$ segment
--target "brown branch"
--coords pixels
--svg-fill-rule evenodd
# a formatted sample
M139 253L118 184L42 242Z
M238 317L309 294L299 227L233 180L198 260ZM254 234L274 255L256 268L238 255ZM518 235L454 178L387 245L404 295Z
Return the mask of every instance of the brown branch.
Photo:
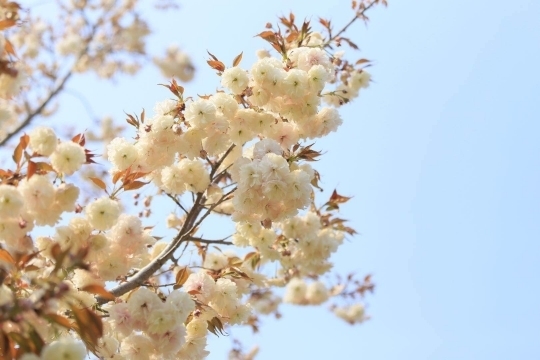
M216 240L205 239L197 237L188 237L184 239L187 241L193 241L208 244L215 244L232 245L232 242L226 240L232 236L228 236L227 238Z
M168 261L172 259L175 251L179 248L181 244L198 238L191 237L192 233L212 211L213 209L227 197L234 192L235 188L226 194L215 204L207 209L204 204L206 199L203 193L198 193L192 207L188 213L185 221L181 229L159 256L153 260L139 271L127 281L113 288L110 292L117 297L121 296L130 291L145 284L147 280L151 277ZM211 180L218 169L234 147L233 144L218 161L213 164L210 174ZM104 304L109 301L98 296L97 300L98 304ZM198 220L199 216L203 209L207 210L205 214ZM222 241L225 245L225 239L216 241Z
M49 95L42 103L39 107L28 114L24 121L20 123L20 124L15 130L10 133L0 142L0 146L4 145L14 136L20 131L24 128L29 125L29 124L35 117L41 113L50 102L63 88L68 79L72 76L73 73L71 69L63 78L59 84Z
M165 193L171 200L187 214L188 212L180 202L175 196L169 193Z
M110 291L112 294L118 297L142 285L171 258L178 247L182 244L193 229L193 225L197 218L203 208L201 203L204 197L203 193L199 193L194 205L188 214L186 220L181 229L178 233L165 249L161 253L160 255L144 267L126 282L119 285L111 290ZM109 301L98 296L97 301L100 305L108 302Z

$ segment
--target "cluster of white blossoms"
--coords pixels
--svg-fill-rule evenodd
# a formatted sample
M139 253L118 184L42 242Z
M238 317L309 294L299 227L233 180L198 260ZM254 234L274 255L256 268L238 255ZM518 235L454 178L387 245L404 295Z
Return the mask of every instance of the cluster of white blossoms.
M24 179L17 188L9 185L0 185L0 239L5 247L13 252L27 253L33 250L32 240L26 236L36 225L55 225L59 220L63 212L75 210L75 203L79 194L79 189L73 185L65 183L55 187L48 177L36 175L29 179Z
M189 324L194 321L194 317L186 328L185 324L188 317L195 309L196 305L188 293L177 290L171 292L164 301L154 292L145 288L139 288L130 295L126 302L115 303L107 308L110 317L106 324L110 329L107 336L101 339L102 344L98 351L100 356L106 359L178 359L178 354L184 348L193 347L189 342L199 337L202 332ZM206 338L200 345L203 352L206 344ZM206 321L198 325L206 330Z
M112 173L130 168L147 173L156 185L171 194L181 194L185 191L204 192L211 183L200 153L219 157L233 145L243 150L243 157L238 151L228 155L228 163L233 165L229 172L237 186L233 201L234 211L233 220L255 222L263 220L280 221L295 215L309 204L312 191L311 182L315 174L309 165L287 160L284 154L300 141L324 136L333 131L343 122L336 107L321 107L321 94L328 82L334 82L336 68L326 52L318 47L300 47L290 51L287 64L277 58L265 57L258 60L248 71L236 66L224 70L221 76L221 83L230 93L221 92L195 100L182 103L170 100L157 104L152 118L140 124L135 142L120 138L115 139L108 145L108 159L113 164ZM350 89L349 96L368 84L369 75L365 72L360 72L363 83L353 75L348 85ZM341 99L345 98L338 92L331 96ZM244 148L247 144L252 144L252 148Z
M118 302L106 307L110 317L106 320L107 334L101 341L101 345L98 350L99 355L106 359L200 359L207 356L206 345L209 325L215 319L219 319L219 323L232 325L244 323L251 313L251 307L241 301L242 295L248 292L249 287L244 279L220 277L217 281L205 271L200 271L190 274L183 286L183 290L175 290L160 298L155 292L145 288L140 288L123 298L124 302ZM215 270L224 268L229 263L225 254L208 254L206 265L213 266Z
M294 277L290 280L286 287L286 291L283 299L285 303L290 303L300 305L319 305L325 302L329 299L330 294L324 283L317 281L312 282L308 284L301 278Z
M365 315L365 309L363 305L359 303L344 307L336 307L334 310L334 314L339 317L351 324L361 323L369 318Z
M236 232L233 237L233 243L239 247L251 246L260 253L262 262L273 261L279 261L281 266L280 273L285 274L292 270L300 276L313 275L322 275L332 268L329 258L343 242L344 232L322 226L319 216L309 210L305 215L290 217L284 221L275 223L272 229L267 229L256 223L242 222L237 223Z
M307 45L289 50L284 61L261 52L260 57L248 71L237 65L220 71L222 91L192 100L176 92L178 99L158 102L151 117L131 118L136 133L133 139L116 137L107 145L106 156L111 165L114 186L111 192L101 180L93 181L108 195L87 201L84 207L76 206L80 188L65 182L93 157L84 147L84 141L60 141L52 128L37 127L30 133L24 150L28 161L39 157L42 169L10 185L0 184L0 239L3 247L14 253L30 253L37 248L37 265L54 271L58 253L56 246L72 255L80 250L86 252L87 269L66 270L64 292L80 305L89 308L96 304L96 298L85 289L97 286L104 290L106 282L131 282L130 277L158 264L147 277L116 298L115 302L98 309L109 314L103 320L105 331L95 352L103 359L203 359L209 354L205 349L208 333L229 326L248 323L254 312L265 314L276 313L281 301L301 305L321 305L333 295L319 277L333 268L329 258L343 242L345 231L324 223L323 216L313 205L313 188L318 176L302 154L308 140L323 137L336 130L343 122L336 107L356 96L369 84L369 74L363 70L350 73L346 81L339 80L337 63L319 45L319 38L315 33ZM185 264L185 280L172 291L160 284L159 276L151 277L164 265L155 261L172 249L166 241L156 241L138 216L125 214L119 198L120 190L130 191L130 174L141 180L134 189L150 184L156 185L159 195L166 193L187 213L184 217L168 216L166 225L181 231L173 241L198 243L201 262ZM237 227L231 243L239 248L252 247L244 259L231 252L214 252L200 244L214 242L196 237L202 210L231 216ZM60 340L47 346L40 357L28 355L22 359L49 359L53 351L69 359L83 359L79 344L70 340L65 330ZM155 60L166 74L189 78L190 61L179 60L179 51L171 49L166 60ZM134 20L132 25L121 29L127 51L137 51L146 32L145 23ZM82 43L79 34L73 33L55 45L61 54L77 54ZM336 308L335 314L351 323L365 320L363 307L352 306L347 308ZM30 234L34 226L54 225L54 234L33 239ZM71 305L60 301L49 309L64 315ZM273 262L274 278L263 275L260 267ZM74 210L78 212L58 227L62 214ZM285 287L281 298L271 291L271 287ZM186 198L192 201L192 210L185 210L181 204ZM48 337L58 329L44 330L42 322L39 329ZM176 271L184 259L175 259ZM216 244L231 244L217 239Z

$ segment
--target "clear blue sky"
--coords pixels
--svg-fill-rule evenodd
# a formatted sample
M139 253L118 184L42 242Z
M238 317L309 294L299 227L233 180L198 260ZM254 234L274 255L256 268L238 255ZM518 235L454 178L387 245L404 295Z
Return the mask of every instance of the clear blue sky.
M323 309L282 306L283 320L265 319L262 334L246 341L247 348L256 342L262 347L258 359L442 359L540 359L540 2L536 0L464 0L444 1L422 0L406 1L390 0L390 7L370 12L372 20L367 27L359 23L349 32L362 49L361 55L375 60L373 86L343 112L345 122L340 131L316 146L328 151L316 168L324 175L322 187L355 197L341 212L361 234L343 247L335 258L338 270L373 274L378 287L369 300L369 312L374 319L361 326L351 327ZM331 17L336 25L345 23L350 16L349 1L276 0L264 2L241 0L234 1L185 1L177 12L153 18L155 33L150 49L156 52L175 41L190 53L198 66L197 80L186 88L193 94L209 93L216 88L217 77L205 64L206 49L229 62L242 50L245 65L254 59L254 51L266 45L254 35L262 30L265 23L293 10L297 16ZM95 112L124 120L123 111L135 113L169 96L157 83L162 81L156 69L148 69L135 79L123 79L116 85L98 85L92 76L72 82L71 88L85 87ZM71 125L85 117L83 107L72 97L65 95L63 116ZM211 341L211 359L224 359L231 344L226 337Z

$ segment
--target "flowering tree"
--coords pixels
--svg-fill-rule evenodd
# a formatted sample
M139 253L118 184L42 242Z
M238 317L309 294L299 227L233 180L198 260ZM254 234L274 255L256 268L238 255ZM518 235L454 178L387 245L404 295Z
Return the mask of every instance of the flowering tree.
M2 358L35 359L82 359L88 356L104 359L200 359L209 355L205 349L208 333L223 334L232 326L249 326L256 332L260 315L279 315L280 302L302 305L321 305L330 301L335 315L354 325L367 319L361 300L373 287L369 277L321 277L333 269L329 259L347 236L356 233L338 215L339 206L350 199L334 191L328 200L316 199L320 174L310 165L321 156L313 142L337 130L342 121L338 108L354 99L370 82L367 59L349 60L340 46L357 47L345 32L354 21L367 20L366 11L385 0L352 1L352 20L337 30L329 20L298 21L292 13L258 35L272 51L259 50L255 64L242 64L242 53L227 64L209 52L208 64L220 77L219 91L197 96L179 84L192 79L195 70L188 56L172 46L163 57L152 57L145 51L145 37L150 31L134 0L58 1L59 23L37 18L13 1L1 0L0 85L0 144L12 155L0 172L0 353ZM133 74L152 60L171 81L163 85L170 91L170 98L158 103L151 114L127 115L127 131L108 121L102 134L67 134L54 121L55 99L72 76L89 71L110 80L120 73ZM153 234L147 220L163 201L172 202L178 209L165 219L172 236L161 239ZM214 215L233 221L236 231L216 239L204 237L204 228ZM89 150L88 142L107 145L101 161L111 163L106 174L92 168L99 154ZM233 348L231 359L252 359L254 355ZM169 8L175 4L160 2L160 7ZM193 248L197 256L185 256Z

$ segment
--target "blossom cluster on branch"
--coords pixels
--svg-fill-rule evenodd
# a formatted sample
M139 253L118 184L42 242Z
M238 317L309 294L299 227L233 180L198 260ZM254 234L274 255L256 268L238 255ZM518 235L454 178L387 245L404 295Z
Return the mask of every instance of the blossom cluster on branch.
M258 35L278 53L260 50L254 63L242 67L242 52L228 66L211 52L207 64L218 73L221 88L212 94L193 96L173 78L166 86L173 97L157 103L152 114L128 115L129 137L109 136L104 157L112 164L107 177L88 176L85 170L95 162L97 154L89 149L85 133L65 138L50 124L37 126L20 135L12 156L14 165L0 170L0 353L4 358L35 359L82 359L89 353L100 359L203 359L209 354L206 348L208 334L224 334L233 326L246 325L259 332L259 316L273 314L279 318L279 304L319 305L336 300L331 309L339 317L352 324L367 320L362 301L365 294L374 290L370 275L358 280L354 274L332 280L332 257L347 236L356 234L338 215L340 205L351 199L334 191L322 205L315 199L321 175L311 164L322 155L313 148L315 141L337 130L343 121L338 108L356 98L370 83L369 60L350 61L336 47L355 44L343 34L354 20L367 20L366 11L385 0L353 1L354 18L336 34L329 20L320 19L322 32L313 31L310 21L298 22L292 13ZM24 74L29 78L59 71L60 64L40 55L42 51L50 52L52 58L75 57L66 74L92 70L109 79L120 71L134 72L139 64L128 55L145 56L144 39L149 27L135 12L136 1L60 1L68 17L59 36L56 28L37 19L6 43L31 60L24 62L8 58L2 77ZM28 117L2 135L6 142L43 112L51 98L62 89L63 82L30 91L19 85L0 86L13 113ZM153 58L164 74L188 82L193 76L193 64L173 46L164 59ZM146 222L150 209L170 200L178 209L165 220L174 236L160 239ZM205 238L203 229L213 216L225 217L234 223L235 231L218 239ZM138 213L126 203L128 192L148 210ZM252 358L256 351L246 355L236 348L230 356L240 359ZM82 196L92 186L101 193L87 201ZM43 226L53 227L50 236L34 235ZM18 108L15 91L22 91L22 107ZM19 5L3 1L2 6L20 10ZM43 46L45 37L55 46Z

